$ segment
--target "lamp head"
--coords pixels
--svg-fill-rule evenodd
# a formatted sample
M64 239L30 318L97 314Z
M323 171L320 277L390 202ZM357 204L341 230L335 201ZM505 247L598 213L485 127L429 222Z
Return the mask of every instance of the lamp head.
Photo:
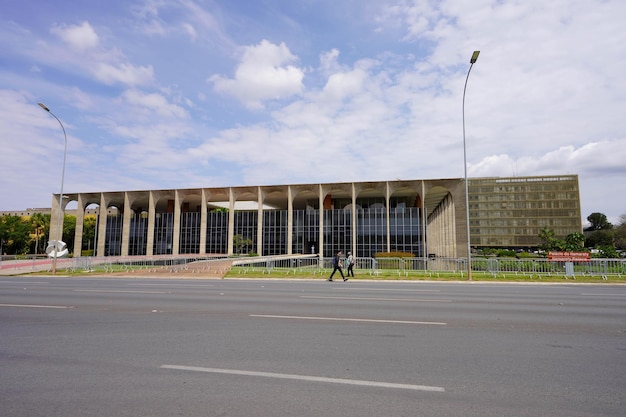
M480 51L474 51L471 57L470 62L472 64L476 62L479 55Z
M49 108L44 104L40 102L37 104L43 109L48 112L50 112Z

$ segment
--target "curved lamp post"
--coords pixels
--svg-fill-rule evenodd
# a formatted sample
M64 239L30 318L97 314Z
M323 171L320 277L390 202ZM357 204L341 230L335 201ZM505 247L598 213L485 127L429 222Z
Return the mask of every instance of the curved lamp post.
M53 116L59 123L63 131L64 135L64 145L65 143L64 152L62 172L61 187L59 197L59 209L57 221L57 240L54 246L54 253L52 271L53 274L56 274L57 256L59 248L59 244L62 240L62 229L61 222L63 210L62 205L63 193L64 177L66 160L67 146L67 138L65 130L63 125L59 118L53 113L50 110L45 104L39 102L38 105L43 109Z
M465 133L465 96L467 84L471 70L479 55L480 51L474 51L470 60L470 65L465 82L463 94L463 103L462 107L463 117L463 138L464 160L465 191L466 209L466 223L467 245L467 266L468 280L472 280L471 259L470 231L469 214L469 196L468 187L466 142Z

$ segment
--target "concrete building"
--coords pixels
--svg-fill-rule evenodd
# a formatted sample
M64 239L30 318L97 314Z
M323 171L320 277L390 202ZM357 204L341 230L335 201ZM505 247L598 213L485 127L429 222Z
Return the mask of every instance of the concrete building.
M339 250L352 251L357 257L369 257L379 252L407 252L419 257L432 256L458 258L467 257L466 213L464 183L462 179L445 179L309 184L104 192L64 194L63 209L74 200L77 204L76 214L75 247L83 240L83 222L87 212L106 208L106 216L98 216L95 247L97 256L123 256L169 254L191 254L251 252L263 255L314 253L327 258ZM558 238L582 230L578 176L570 175L545 177L469 178L469 201L471 247L531 248L539 245L538 232L543 227L554 229ZM52 219L58 218L59 201L57 193L52 199ZM56 222L52 222L50 236L56 236Z
M96 247L95 256L125 256L171 254L233 254L240 251L266 255L314 253L327 258L339 250L350 251L360 257L369 257L378 252L407 252L419 257L432 256L458 258L467 257L465 194L463 179L445 179L231 187L79 193L64 193L63 210L73 201L78 207L65 213L77 216L73 253L80 257L80 247ZM558 239L582 230L578 176L469 178L469 207L471 248L534 248L541 243L537 236L541 228L553 229ZM47 211L56 220L59 208L59 194L52 196L52 209L29 209L18 212L4 212L0 214L26 216ZM95 214L97 218L96 240L83 243L84 218ZM50 236L56 236L57 224L51 221ZM104 206L106 215L100 216Z
M576 232L582 233L582 223L579 188L577 175L564 175L566 176L494 178L475 178L469 180L470 235L472 247L490 247L517 248L536 247L540 243L537 237L540 229L545 228L553 230L557 238L563 238L569 234Z

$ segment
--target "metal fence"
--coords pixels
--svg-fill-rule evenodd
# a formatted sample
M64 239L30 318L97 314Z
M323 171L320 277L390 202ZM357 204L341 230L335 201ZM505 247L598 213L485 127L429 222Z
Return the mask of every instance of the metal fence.
M626 275L626 259L592 259L588 262L557 262L542 258L521 259L511 258L472 258L472 273L501 274L529 275L560 275L564 276L589 275L597 276ZM378 275L382 273L388 273L402 275L408 275L412 273L440 273L451 272L463 274L467 272L467 258L357 258L355 269L365 271L371 275ZM234 265L245 268L253 272L270 272L275 269L290 270L304 272L308 270L318 274L318 269L325 272L332 269L332 258L327 258L307 257L309 258L291 258L255 260L250 258L237 260Z
M154 271L165 268L171 271L187 270L191 264L195 264L203 262L219 261L228 257L224 255L186 256L160 255L162 256L137 257L139 256L125 257L84 257L74 258L67 268L71 271L81 271L90 272L95 270L102 271L106 273L113 272L120 272L142 270L146 269Z
M569 277L588 275L605 277L626 275L626 259L592 259L587 262L557 262L542 258L502 258L490 257L486 258L474 257L472 261L472 272L479 274L509 274L533 276L552 275ZM72 272L116 272L133 271L139 269L156 269L187 270L192 263L196 266L200 263L208 264L226 259L225 255L164 255L145 257L84 257L59 259L57 269ZM371 275L394 274L407 276L411 274L458 273L462 276L467 272L467 258L356 258L355 270ZM263 274L278 271L295 274L299 273L324 274L332 270L332 258L319 258L314 255L284 255L273 257L251 257L229 258L238 273L242 274L257 273ZM30 272L38 270L50 270L52 264L49 259L33 258L1 263L2 268L8 272Z

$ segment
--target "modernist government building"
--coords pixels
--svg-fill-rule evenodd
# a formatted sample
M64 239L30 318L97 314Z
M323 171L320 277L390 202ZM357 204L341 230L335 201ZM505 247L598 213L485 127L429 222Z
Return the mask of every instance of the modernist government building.
M76 206L75 248L81 247L85 217L94 212L97 218L94 256L115 256L205 254L232 254L237 251L237 240L253 242L244 249L261 255L308 254L330 257L339 250L352 252L358 257L370 257L379 252L407 252L419 257L433 256L455 258L467 256L465 180L458 179L403 180L372 182L329 183L106 192L64 193L63 207L59 207L59 194L53 195L51 219L56 219L59 211L75 200ZM487 247L519 249L537 247L539 229L550 228L561 238L582 229L578 175L557 176L470 178L468 183L470 235L470 244L473 249ZM50 236L56 236L57 222L51 221ZM77 249L73 256L81 256Z

